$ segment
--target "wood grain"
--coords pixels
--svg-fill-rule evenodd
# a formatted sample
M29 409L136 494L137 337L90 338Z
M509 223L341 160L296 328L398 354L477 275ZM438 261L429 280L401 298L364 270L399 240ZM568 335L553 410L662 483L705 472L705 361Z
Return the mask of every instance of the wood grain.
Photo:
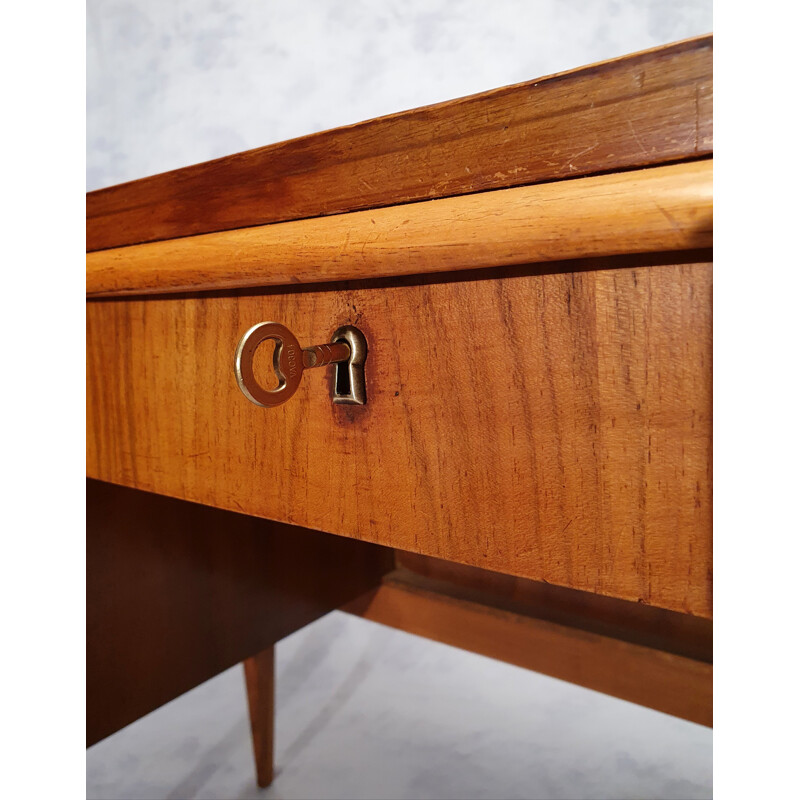
M698 157L712 151L712 36L705 36L545 78L285 142L87 194L87 251L164 239L520 185Z
M88 302L88 475L109 481L515 575L702 616L711 617L711 264L673 263L641 256L561 265L558 273L499 270L487 279L316 290L96 301ZM368 336L367 406L345 407L330 403L332 370L309 370L292 401L273 409L258 408L243 397L234 380L233 353L240 336L254 324L266 319L286 323L303 346L326 340L339 325L354 324Z
M483 604L452 594L429 590L424 579L390 573L379 588L345 606L344 610L374 621L574 683L707 726L712 726L712 702L713 668L710 664Z
M260 653L245 660L243 664L247 691L249 714L258 787L265 788L272 783L274 775L275 679L275 647L269 647Z
M713 624L711 620L651 606L509 575L421 555L395 550L396 569L388 575L412 575L411 580L422 579L429 590L436 590L496 608L533 617L696 660L711 663L713 659Z
M99 740L226 669L265 650L275 642L377 584L392 563L391 553L370 545L90 480L87 484L87 745Z
M461 270L637 252L682 250L712 246L712 160L696 162L458 197L120 248L87 254L87 294L92 295L137 294L335 281Z

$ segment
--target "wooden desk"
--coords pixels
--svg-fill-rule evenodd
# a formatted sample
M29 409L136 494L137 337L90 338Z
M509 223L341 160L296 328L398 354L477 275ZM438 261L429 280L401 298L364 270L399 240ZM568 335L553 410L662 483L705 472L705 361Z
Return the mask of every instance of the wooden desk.
M711 169L711 37L703 37L532 82L271 146L87 195L89 742L98 740L226 668L245 659L260 784L271 781L272 644L334 607L711 725ZM295 396L270 410L250 403L236 385L232 356L242 333L265 319L287 324L303 346L327 341L340 325L356 325L368 339L366 406L331 403L332 368L308 370Z

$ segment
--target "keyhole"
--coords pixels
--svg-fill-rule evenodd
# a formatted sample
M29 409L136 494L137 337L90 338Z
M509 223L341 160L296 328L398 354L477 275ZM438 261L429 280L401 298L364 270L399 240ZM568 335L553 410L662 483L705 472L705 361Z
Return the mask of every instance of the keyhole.
M273 360L275 349L278 343L276 339L268 338L261 342L257 347L253 355L253 373L256 380L265 390L270 391L276 390L279 386L279 379L273 365Z
M349 396L351 392L350 373L347 362L336 364L335 379L335 394L338 396Z

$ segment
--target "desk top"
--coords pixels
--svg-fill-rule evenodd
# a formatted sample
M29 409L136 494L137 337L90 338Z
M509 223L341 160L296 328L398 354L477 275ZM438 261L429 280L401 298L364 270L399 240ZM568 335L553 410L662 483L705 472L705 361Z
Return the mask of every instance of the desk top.
M431 199L700 158L712 154L712 38L711 34L488 92L295 139L97 191L87 193L87 251Z

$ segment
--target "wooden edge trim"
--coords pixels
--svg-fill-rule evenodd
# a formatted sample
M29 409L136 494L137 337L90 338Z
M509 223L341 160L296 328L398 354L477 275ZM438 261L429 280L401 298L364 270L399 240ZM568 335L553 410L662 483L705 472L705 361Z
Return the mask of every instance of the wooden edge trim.
M623 254L704 248L713 245L712 159L707 160L456 197L111 249L87 254L87 296L110 296L227 289L376 278Z
M484 605L394 580L390 572L380 587L343 606L342 610L376 622L561 679L703 725L712 726L712 665L669 653Z
M644 647L676 654L696 661L713 662L713 621L709 618L593 592L520 577L420 554L394 549L395 563L391 579L423 588L525 616L544 620L566 627L589 631L604 637L626 641Z
M712 153L712 36L707 35L458 99L321 132L88 193L86 203L88 251L430 199L693 159Z

